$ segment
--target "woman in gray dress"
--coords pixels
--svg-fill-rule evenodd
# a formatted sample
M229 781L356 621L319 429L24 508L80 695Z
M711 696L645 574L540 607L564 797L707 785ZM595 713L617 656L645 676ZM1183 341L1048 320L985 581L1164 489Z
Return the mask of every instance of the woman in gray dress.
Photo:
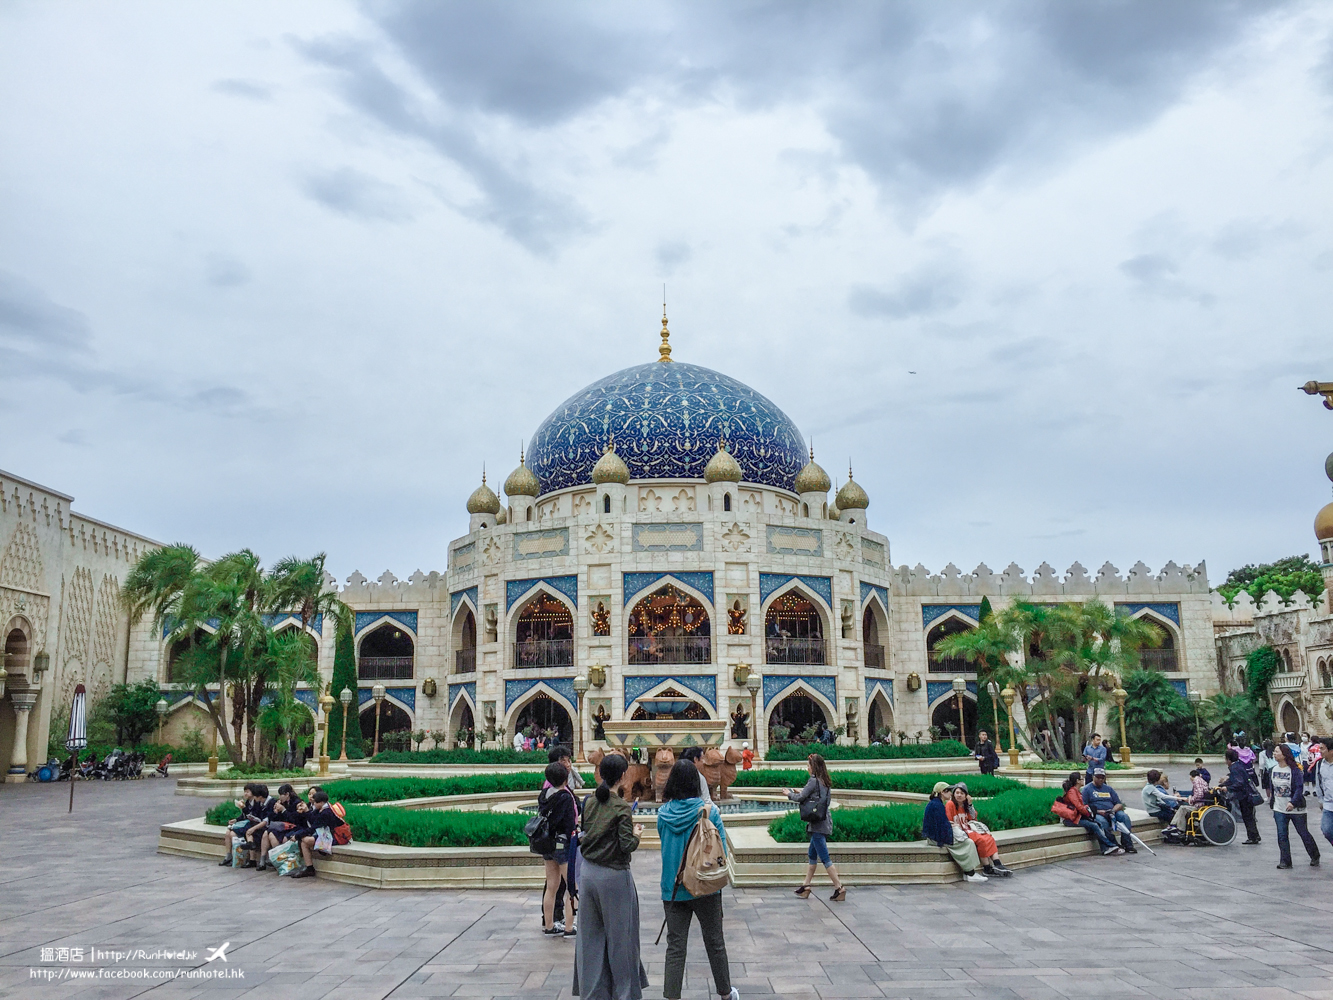
M631 807L615 789L627 770L628 760L621 754L609 754L599 763L600 781L594 794L584 802L580 840L580 931L577 941L572 994L587 1000L642 1000L643 990L649 983L640 955L640 919L638 897L630 867L632 855L639 845L642 826L633 822Z
M811 802L816 806L816 818L807 822L807 832L810 838L808 854L808 868L804 883L794 892L798 897L805 898L809 896L818 861L824 864L835 890L829 899L840 902L846 899L846 887L841 883L836 867L832 864L827 845L827 838L832 832L830 812L831 802L831 780L824 758L818 754L810 754L808 758L809 779L801 790L786 789L787 798L800 804Z

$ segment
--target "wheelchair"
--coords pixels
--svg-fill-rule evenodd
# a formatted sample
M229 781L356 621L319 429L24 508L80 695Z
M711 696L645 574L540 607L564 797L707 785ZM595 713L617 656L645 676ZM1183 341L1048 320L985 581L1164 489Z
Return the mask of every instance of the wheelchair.
M1193 809L1187 816L1184 829L1163 833L1163 843L1187 846L1228 846L1235 840L1237 829L1236 821L1227 805L1224 791L1220 788L1211 790L1206 801Z

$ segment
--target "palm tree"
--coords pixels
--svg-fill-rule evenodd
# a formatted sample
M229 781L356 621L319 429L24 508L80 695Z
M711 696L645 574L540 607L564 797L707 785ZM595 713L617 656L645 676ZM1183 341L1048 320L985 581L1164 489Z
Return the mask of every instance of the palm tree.
M317 665L311 654L311 640L304 631L285 630L271 635L265 655L268 665L267 675L273 678L277 696L269 701L256 720L257 728L267 735L270 743L275 746L283 745L297 733L309 716L307 709L297 701L295 696L298 685L304 683L317 692L320 686L320 677Z

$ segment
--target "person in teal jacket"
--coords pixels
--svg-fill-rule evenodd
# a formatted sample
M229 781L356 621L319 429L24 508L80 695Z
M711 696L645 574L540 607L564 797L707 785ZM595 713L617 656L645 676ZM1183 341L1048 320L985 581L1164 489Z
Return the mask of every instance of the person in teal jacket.
M687 844L705 804L699 793L699 773L692 761L680 760L674 766L663 789L663 804L657 813L657 827L661 844L662 873L661 886L668 937L663 988L663 996L669 1000L680 1000L687 953L688 933L692 917L697 916L708 957L717 994L724 1000L739 1000L739 992L731 986L729 964L724 938L721 890L706 896L695 897L677 883L677 874L681 867ZM708 815L726 845L726 834L717 805L708 804Z

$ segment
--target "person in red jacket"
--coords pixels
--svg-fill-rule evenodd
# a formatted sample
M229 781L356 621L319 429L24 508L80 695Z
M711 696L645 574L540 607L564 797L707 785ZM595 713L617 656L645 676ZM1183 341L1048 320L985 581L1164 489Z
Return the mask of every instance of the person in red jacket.
M747 771L752 769L755 755L748 742L744 742L741 755L742 759L742 769Z
M1084 801L1081 794L1082 774L1074 770L1062 785L1063 793L1052 805L1052 812L1059 816L1066 827L1080 826L1095 836L1099 843L1102 856L1111 856L1125 853L1099 824L1095 822L1091 810Z

